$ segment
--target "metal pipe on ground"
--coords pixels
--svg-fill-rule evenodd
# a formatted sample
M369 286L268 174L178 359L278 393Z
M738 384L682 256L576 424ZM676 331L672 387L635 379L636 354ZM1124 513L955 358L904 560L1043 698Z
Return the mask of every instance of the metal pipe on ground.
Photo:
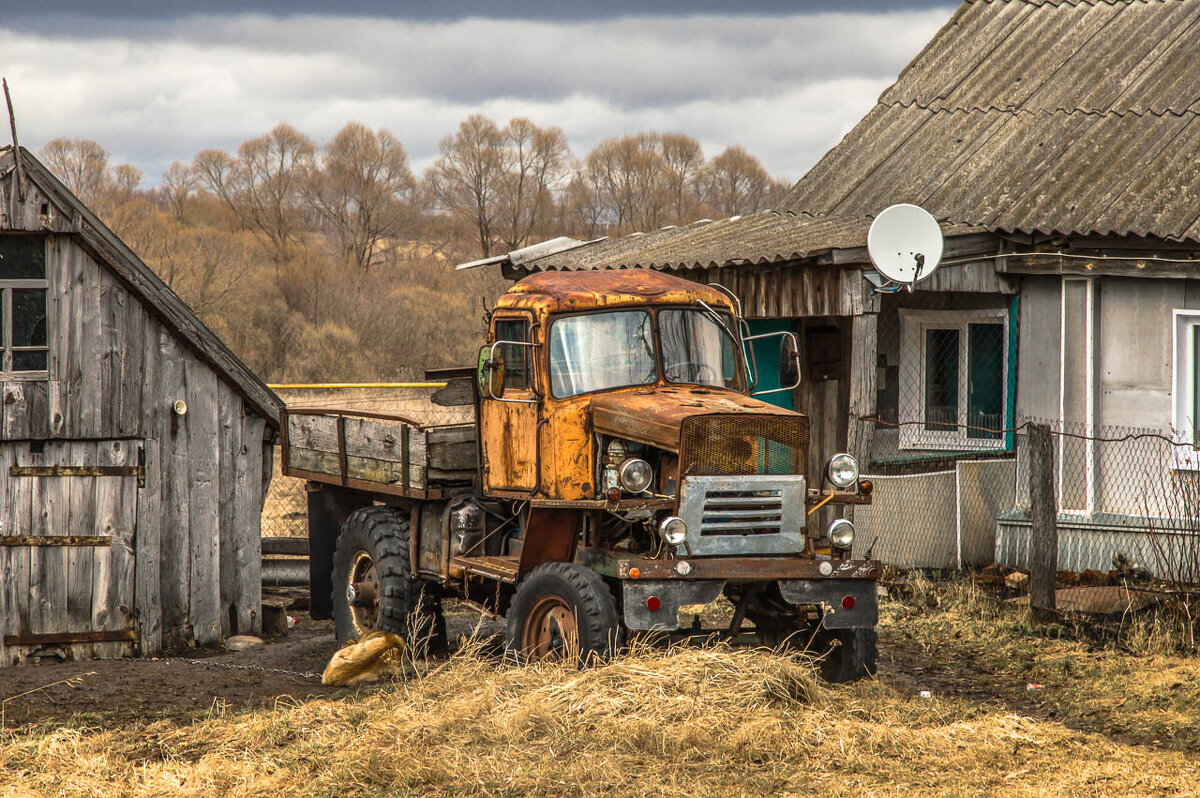
M307 557L263 557L261 566L263 587L288 587L307 586L309 582L309 561Z

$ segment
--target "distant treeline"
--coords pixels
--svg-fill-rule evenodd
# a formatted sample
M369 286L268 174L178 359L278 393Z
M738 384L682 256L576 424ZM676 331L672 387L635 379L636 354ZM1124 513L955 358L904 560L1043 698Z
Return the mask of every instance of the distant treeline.
M554 236L596 237L753 212L771 206L786 188L741 147L734 146L707 160L698 141L680 133L645 133L605 140L580 159L572 154L564 133L517 117L504 126L475 114L441 142L439 158L419 177L412 172L404 146L393 134L351 122L322 147L288 124L242 143L235 153L205 149L188 164L176 161L163 174L158 189L140 190L143 174L130 164L112 165L103 146L88 140L53 140L39 152L44 162L91 207L267 381L346 381L414 378L425 368L469 363L479 342L483 304L506 288L494 270L453 273L454 263L514 249Z

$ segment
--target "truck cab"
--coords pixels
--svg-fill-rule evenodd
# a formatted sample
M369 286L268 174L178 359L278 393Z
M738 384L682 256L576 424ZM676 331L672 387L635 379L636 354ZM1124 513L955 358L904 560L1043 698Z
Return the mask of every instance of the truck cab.
M632 634L752 633L768 644L819 645L825 650L825 675L840 681L874 671L877 561L853 558L854 524L841 517L822 527L809 522L818 507L869 503L871 490L849 454L832 452L822 474L808 474L809 418L754 396L760 374L777 368L783 391L798 383L798 353L794 335L778 332L780 360L756 363L746 326L729 292L650 270L534 273L517 283L494 306L467 394L475 408L473 472L457 470L426 468L421 493L352 479L349 463L359 442L340 421L337 475L301 469L310 481L310 534L332 552L330 585L334 614L357 619L338 634L360 634L370 625L405 634L405 623L388 624L387 592L375 573L389 555L362 532L362 516L386 517L408 552L403 588L406 612L450 594L507 617L506 646L515 658L602 657L613 653ZM720 629L706 629L697 608L725 596L734 613ZM425 458L434 457L433 430L426 430ZM411 456L402 470L411 483ZM421 430L392 436L408 441Z

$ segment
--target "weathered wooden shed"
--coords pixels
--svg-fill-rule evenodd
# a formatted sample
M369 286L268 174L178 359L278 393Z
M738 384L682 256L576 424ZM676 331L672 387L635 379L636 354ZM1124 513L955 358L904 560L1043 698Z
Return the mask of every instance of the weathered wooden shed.
M0 149L0 496L0 666L50 657L75 658L145 655L261 630L260 516L270 477L280 401L128 247L26 150Z

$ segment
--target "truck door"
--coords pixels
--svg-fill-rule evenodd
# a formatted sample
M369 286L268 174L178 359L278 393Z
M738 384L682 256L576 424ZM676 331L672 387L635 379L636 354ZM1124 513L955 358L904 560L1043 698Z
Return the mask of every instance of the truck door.
M537 433L539 404L534 389L534 349L528 346L502 345L496 349L504 355L505 379L503 394L494 399L484 394L481 400L480 420L483 482L487 491L532 492L537 486ZM531 319L528 315L495 316L492 327L493 341L529 342Z

